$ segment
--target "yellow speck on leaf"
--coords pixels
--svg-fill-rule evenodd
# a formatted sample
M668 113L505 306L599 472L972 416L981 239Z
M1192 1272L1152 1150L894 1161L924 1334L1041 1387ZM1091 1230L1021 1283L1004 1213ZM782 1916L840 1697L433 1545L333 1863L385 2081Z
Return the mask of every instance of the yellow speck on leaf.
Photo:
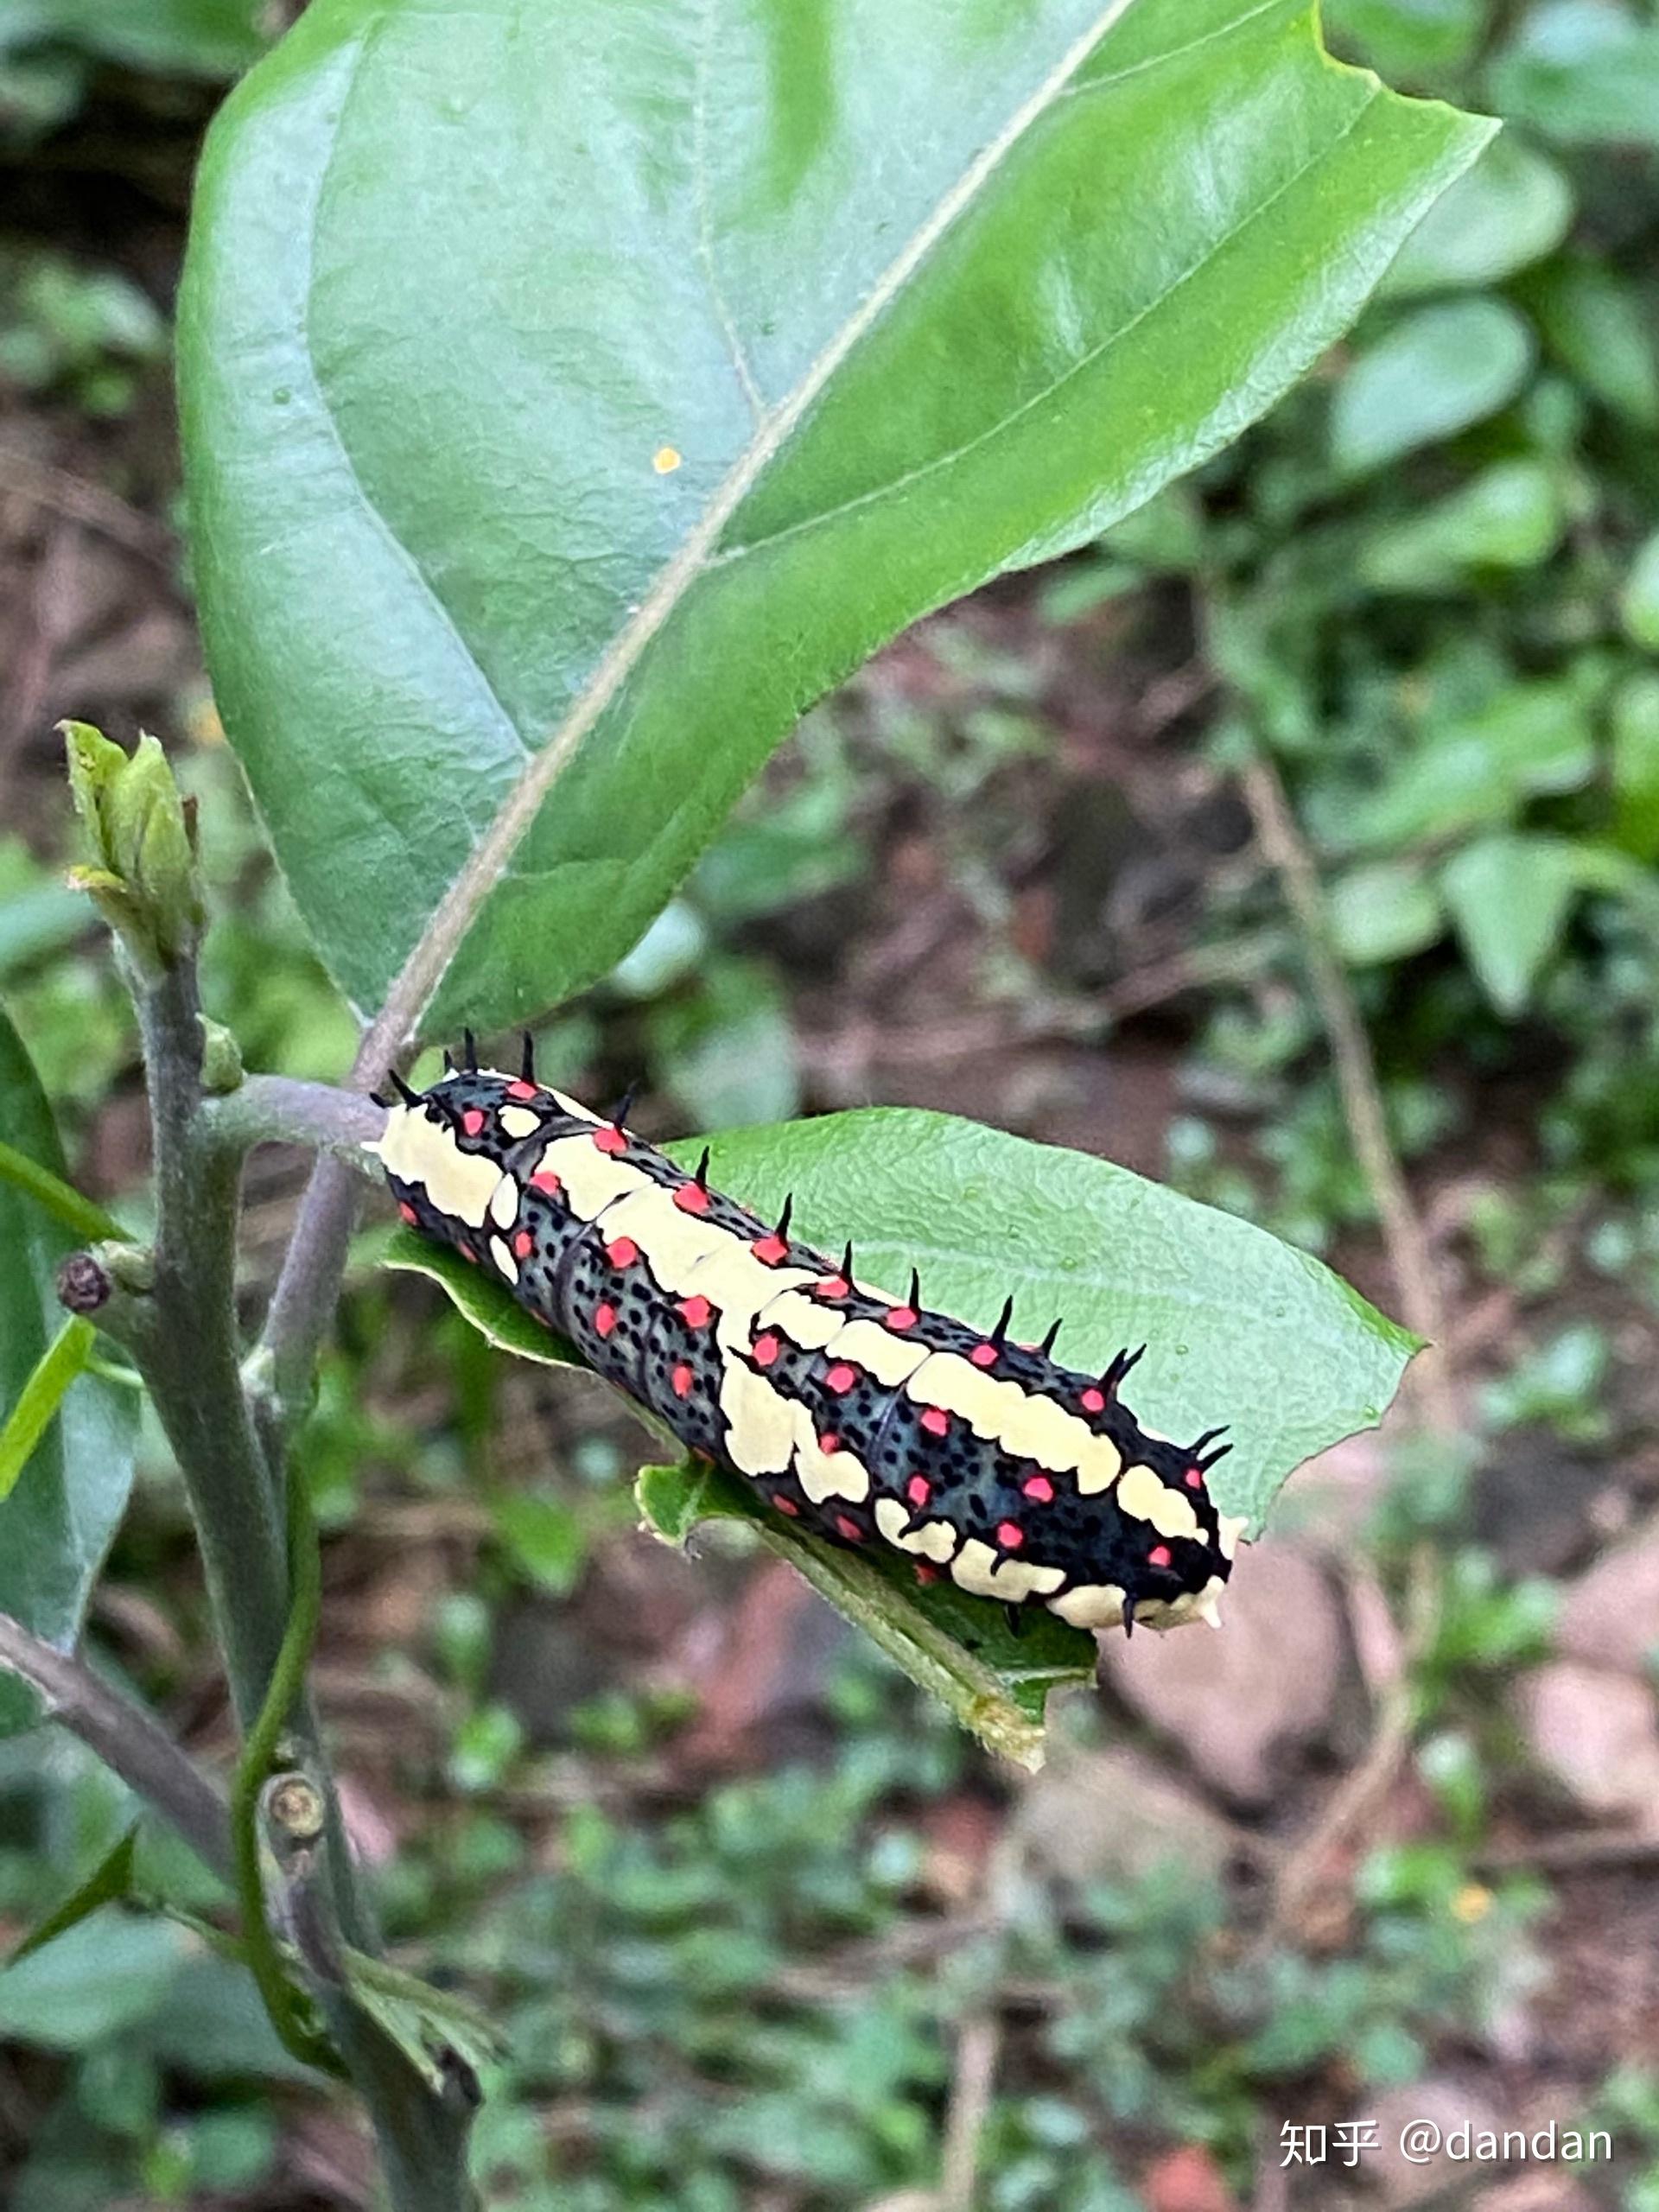
M1453 1901L1452 1909L1455 1916L1465 1924L1473 1924L1484 1917L1493 1902L1491 1891L1480 1883L1471 1882L1459 1889Z
M664 445L652 456L652 467L658 475L665 475L675 471L683 464L683 454L672 445Z

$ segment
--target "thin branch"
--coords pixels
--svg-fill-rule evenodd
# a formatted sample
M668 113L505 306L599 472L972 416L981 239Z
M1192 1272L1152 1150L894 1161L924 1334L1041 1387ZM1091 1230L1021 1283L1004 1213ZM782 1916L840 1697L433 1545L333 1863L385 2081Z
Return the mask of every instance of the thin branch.
M216 1787L138 1704L112 1690L81 1661L60 1651L0 1612L0 1666L33 1688L48 1714L79 1738L147 1804L163 1816L207 1866L228 1883L232 1879L233 1863L227 1805Z
M1261 849L1276 872L1300 932L1307 971L1334 1064L1347 1127L1377 1209L1401 1305L1408 1325L1429 1344L1420 1358L1417 1387L1428 1427L1446 1440L1460 1432L1460 1417L1446 1354L1446 1316L1426 1234L1410 1197L1389 1134L1371 1048L1336 950L1318 868L1298 827L1274 766L1260 750L1243 765L1241 779ZM1414 1665L1433 1642L1438 1618L1438 1567L1431 1549L1420 1545L1412 1554L1408 1580L1405 1649L1397 1676L1382 1696L1367 1753L1332 1794L1313 1830L1292 1850L1281 1869L1260 1948L1266 1949L1294 1924L1344 1839L1367 1825L1387 1796L1410 1747L1414 1724Z
M172 575L177 558L177 546L169 531L105 487L5 446L0 448L0 492L17 494L99 533Z
M1443 1365L1446 1318L1427 1237L1412 1202L1389 1132L1370 1042L1337 954L1318 868L1294 820L1276 769L1266 753L1257 751L1244 763L1240 777L1262 852L1275 870L1300 930L1308 975L1329 1046L1351 1137L1377 1210L1403 1314L1408 1326L1429 1344L1421 1359L1417 1383L1433 1426L1442 1433L1456 1433L1460 1425L1457 1404Z
M360 1093L268 1074L247 1077L233 1091L205 1102L200 1113L204 1130L215 1143L240 1154L266 1141L302 1145L340 1159L367 1178L377 1176L374 1160L362 1147L379 1135L385 1121L385 1111Z

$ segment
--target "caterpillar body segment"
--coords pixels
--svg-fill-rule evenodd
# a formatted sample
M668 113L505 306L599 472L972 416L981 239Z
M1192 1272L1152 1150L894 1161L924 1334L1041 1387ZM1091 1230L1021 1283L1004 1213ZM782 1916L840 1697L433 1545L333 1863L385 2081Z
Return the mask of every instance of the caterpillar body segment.
M1186 1450L1141 1429L1118 1392L1136 1357L1125 1352L1098 1378L1063 1368L1043 1349L1008 1340L1008 1311L989 1333L923 1306L918 1284L893 1294L855 1279L849 1254L836 1261L759 1216L683 1169L632 1133L534 1080L528 1065L517 1077L469 1065L392 1103L376 1150L404 1222L499 1277L525 1311L569 1340L606 1379L664 1422L689 1449L745 1477L774 1511L840 1544L897 1551L923 1582L941 1579L1002 1606L1041 1605L1079 1628L1214 1623L1243 1522L1217 1513L1206 1486L1216 1433Z

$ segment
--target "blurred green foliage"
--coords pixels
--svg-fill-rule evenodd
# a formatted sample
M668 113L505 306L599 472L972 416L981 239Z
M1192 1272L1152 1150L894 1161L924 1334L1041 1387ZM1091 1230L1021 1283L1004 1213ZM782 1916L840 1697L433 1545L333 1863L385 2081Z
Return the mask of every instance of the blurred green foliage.
M613 1436L577 1436L529 1489L500 1467L503 1422L535 1421L473 1332L429 1302L413 1351L367 1231L304 1459L324 1526L340 1528L385 1488L415 1503L483 1503L467 1582L431 1598L420 1656L437 1739L385 1901L400 1955L487 1999L512 2038L479 2127L493 2202L531 2212L736 2212L775 2186L791 2205L842 2209L934 2179L956 2024L994 1997L1014 2024L980 2160L986 2212L1134 2212L1143 2162L1177 2139L1208 2145L1241 2189L1260 2159L1262 2113L1414 2079L1446 2034L1476 2033L1539 1972L1539 1885L1480 1874L1516 1764L1503 1682L1546 1654L1558 1603L1550 1582L1510 1568L1477 1530L1476 1459L1526 1432L1576 1452L1607 1448L1618 1352L1609 1324L1554 1317L1478 1399L1479 1436L1402 1448L1360 1545L1392 1596L1430 1548L1440 1617L1413 1687L1433 1834L1372 1853L1341 1943L1243 1964L1219 1893L1184 1872L1073 1888L1026 1868L999 1931L937 1893L930 1815L993 1785L956 1736L863 1649L835 1664L819 1757L666 1803L640 1780L689 1717L672 1694L600 1686L569 1704L560 1753L534 1744L494 1671L504 1618L570 1591L631 1510ZM1218 769L1259 747L1273 753L1325 876L1335 939L1376 1048L1394 1137L1408 1163L1477 1135L1465 1069L1510 1085L1532 1166L1470 1199L1463 1231L1471 1276L1529 1305L1586 1275L1659 1304L1659 24L1619 0L1328 0L1332 37L1398 82L1503 115L1508 128L1411 241L1351 341L1237 448L1034 584L1042 620L1057 628L1190 597L1221 694L1202 742ZM678 1121L713 1127L791 1114L803 1094L786 983L834 935L887 812L940 799L945 868L997 946L990 983L1012 997L1047 985L1010 935L1005 862L1022 764L1052 746L1039 666L973 628L934 627L938 699L870 676L818 711L645 939L599 990L537 1037L543 1069L600 1096L642 1079ZM0 2037L25 2055L35 2126L16 2212L224 2201L270 2178L299 2088L240 1972L170 1923L109 1911L0 1982ZM1221 944L1260 935L1279 971L1214 991L1167 1141L1173 1180L1319 1249L1370 1224L1372 1205L1262 875L1224 874L1205 925ZM222 746L183 753L211 881L205 992L256 1068L333 1079L349 1058L355 1027L308 948ZM137 1081L127 1010L82 900L13 835L0 837L0 986L69 1123ZM130 278L35 246L0 257L0 380L35 402L118 419L160 366L166 331ZM0 136L14 146L72 116L104 64L228 74L260 35L248 10L212 0L144 11L0 2ZM23 1928L94 1866L133 1817L127 1794L68 1740L42 1733L0 1745L0 1917ZM1659 2076L1634 2063L1611 2075L1585 2119L1615 2132L1624 2212L1659 2212ZM181 1554L180 1525L154 1446L122 1577L149 1585ZM219 1902L212 1880L161 1835L141 1832L146 1886L199 1911ZM149 1661L147 1689L177 1687L179 1656ZM381 1687L406 1687L415 1661L391 1650Z

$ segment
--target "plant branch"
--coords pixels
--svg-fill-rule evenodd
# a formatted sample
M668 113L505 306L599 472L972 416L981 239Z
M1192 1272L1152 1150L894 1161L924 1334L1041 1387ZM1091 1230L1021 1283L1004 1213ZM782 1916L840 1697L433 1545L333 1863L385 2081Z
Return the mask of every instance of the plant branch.
M370 1179L376 1174L373 1159L362 1147L378 1135L385 1123L385 1112L362 1094L319 1084L268 1075L247 1077L232 1092L205 1101L201 1110L204 1130L213 1143L240 1154L265 1141L298 1144L335 1157Z
M229 1883L233 1877L229 1810L219 1790L139 1705L111 1689L80 1660L65 1654L29 1631L10 1616L0 1612L0 1665L35 1690L48 1716L63 1725L173 1827L206 1866Z
M1446 1316L1429 1247L1390 1140L1370 1042L1336 950L1316 863L1302 837L1274 765L1260 749L1245 762L1240 776L1261 849L1277 874L1301 936L1308 975L1332 1058L1350 1136L1374 1198L1405 1319L1414 1332L1428 1340L1417 1389L1427 1426L1448 1441L1460 1432L1458 1402L1448 1363ZM1360 1763L1344 1777L1311 1832L1288 1854L1280 1870L1258 1955L1292 1928L1344 1839L1368 1823L1389 1793L1410 1747L1415 1719L1414 1668L1433 1643L1439 1614L1439 1571L1432 1548L1419 1544L1410 1560L1406 1601L1405 1647L1397 1672L1380 1701L1370 1745Z

